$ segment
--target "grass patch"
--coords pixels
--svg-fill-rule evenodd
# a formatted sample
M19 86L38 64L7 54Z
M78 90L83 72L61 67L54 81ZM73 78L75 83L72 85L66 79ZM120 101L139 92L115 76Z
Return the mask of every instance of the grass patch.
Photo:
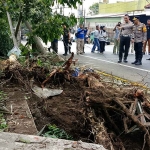
M7 123L4 117L4 114L2 113L0 113L0 131L4 131L7 127ZM2 105L3 106L4 106L4 102L7 96L3 91L0 91L0 109Z
M41 136L53 138L64 139L69 140L73 140L73 137L70 135L65 132L67 131L63 131L65 130L59 128L55 125L47 125L47 131L43 133L45 134L41 134L43 135Z
M0 91L0 102L4 102L7 96L3 91Z
M4 131L7 127L7 123L4 117L3 113L0 113L0 131Z

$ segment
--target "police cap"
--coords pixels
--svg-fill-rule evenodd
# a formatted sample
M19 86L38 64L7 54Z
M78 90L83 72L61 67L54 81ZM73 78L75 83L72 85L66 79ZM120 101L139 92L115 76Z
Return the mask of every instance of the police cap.
M133 21L137 20L138 19L139 21L140 17L141 16L134 16Z

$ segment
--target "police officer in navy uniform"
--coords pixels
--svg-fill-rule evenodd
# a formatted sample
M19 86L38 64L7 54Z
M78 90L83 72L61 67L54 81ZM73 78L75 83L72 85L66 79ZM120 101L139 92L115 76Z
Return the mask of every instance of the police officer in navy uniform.
M134 23L133 29L133 33L132 42L134 42L135 57L135 61L131 63L137 65L142 65L142 61L143 53L142 51L143 45L146 41L147 39L147 29L145 24L140 22L140 18L139 16L135 16L133 19Z
M126 64L128 62L127 59L129 50L130 44L131 39L133 30L132 31L133 25L133 24L130 20L129 16L126 14L124 17L124 23L122 23L120 27L117 27L121 30L120 33L120 39L119 54L119 59L118 63L121 63L122 61L123 54L124 52L124 56L123 60Z

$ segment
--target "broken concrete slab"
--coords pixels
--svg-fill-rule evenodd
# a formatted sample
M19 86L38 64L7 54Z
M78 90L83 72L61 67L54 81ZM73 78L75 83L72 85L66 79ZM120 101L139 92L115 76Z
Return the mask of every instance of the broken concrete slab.
M20 150L57 150L107 150L101 145L94 144L90 143L86 143L81 141L71 141L60 139L56 139L43 137L31 135L26 135L13 133L1 132L0 135L0 150L13 150L11 149Z

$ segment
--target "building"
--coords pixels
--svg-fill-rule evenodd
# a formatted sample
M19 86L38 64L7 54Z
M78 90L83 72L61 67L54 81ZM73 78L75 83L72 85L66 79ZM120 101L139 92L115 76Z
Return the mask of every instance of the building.
M102 14L118 13L124 13L136 11L144 11L144 6L147 5L148 2L145 0L132 0L125 2L123 2L119 1L115 3L109 3L109 0L107 4L105 1L105 0L101 3L99 3L99 13Z
M93 30L95 30L95 26L98 25L106 26L109 39L111 42L113 39L113 29L118 22L122 22L124 14L128 14L132 21L133 16L136 15L141 16L140 21L146 24L148 18L149 20L150 18L150 4L147 5L147 2L142 0L133 0L135 1L125 2L121 2L108 4L104 3L100 3L100 13L99 15L91 16L86 16L86 25L88 25L89 24L91 28L91 32Z

